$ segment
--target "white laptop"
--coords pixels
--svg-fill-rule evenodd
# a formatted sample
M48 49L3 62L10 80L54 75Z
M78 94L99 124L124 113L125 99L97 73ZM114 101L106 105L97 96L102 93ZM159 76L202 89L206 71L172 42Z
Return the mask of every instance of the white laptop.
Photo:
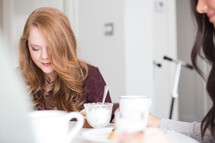
M25 91L24 84L20 76L14 72L10 65L11 65L10 61L12 61L7 55L5 52L6 47L2 47L2 42L0 42L0 143L33 143L33 138L28 118L27 118L26 114L32 110L31 103L30 99L27 96L27 92ZM1 36L0 39L1 41Z

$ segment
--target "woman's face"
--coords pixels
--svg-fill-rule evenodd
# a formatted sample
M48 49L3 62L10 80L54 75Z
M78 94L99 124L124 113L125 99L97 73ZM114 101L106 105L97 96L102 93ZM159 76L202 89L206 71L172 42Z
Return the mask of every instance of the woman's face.
M208 17L210 22L215 26L215 0L198 0L198 2L196 8L197 12L202 14L205 13Z
M48 54L48 48L46 40L43 37L43 36L38 28L34 26L31 26L29 35L28 40L28 45L31 57L33 61L34 62L50 79L54 72L54 70L50 61Z

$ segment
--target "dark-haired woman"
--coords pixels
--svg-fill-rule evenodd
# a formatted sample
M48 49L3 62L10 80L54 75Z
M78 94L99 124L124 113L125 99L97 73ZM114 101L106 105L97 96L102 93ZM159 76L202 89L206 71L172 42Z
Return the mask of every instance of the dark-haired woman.
M165 119L159 119L151 115L149 121L149 126L172 129L189 136L203 143L208 143L215 142L215 47L214 43L215 25L215 0L191 0L191 3L193 14L196 20L198 30L196 36L191 55L191 59L194 67L199 74L204 78L204 75L197 65L197 57L199 56L208 62L211 66L211 70L207 79L207 84L206 88L209 96L212 101L213 105L202 121L201 123L194 122L190 123L176 121ZM203 57L200 56L201 52L203 52Z
M201 123L195 122L191 123L176 121L165 119L160 119L150 114L148 125L150 127L163 128L172 130L176 130L176 131L189 136L195 139L201 143L215 143L215 47L214 43L215 29L215 0L191 0L191 3L193 14L196 20L198 30L196 36L191 55L191 59L194 67L197 72L204 78L204 75L197 65L197 57L199 56L204 60L206 60L211 66L211 70L207 79L207 86L206 86L208 94L212 101L213 105L209 111L203 119ZM163 143L167 143L166 138L159 141L154 138L157 136L162 137L162 135L156 131L151 131L150 134L140 133L136 134L124 135L122 140L121 138L121 143L134 143L132 142L141 143L154 143L158 142ZM202 53L203 51L203 57L201 57Z

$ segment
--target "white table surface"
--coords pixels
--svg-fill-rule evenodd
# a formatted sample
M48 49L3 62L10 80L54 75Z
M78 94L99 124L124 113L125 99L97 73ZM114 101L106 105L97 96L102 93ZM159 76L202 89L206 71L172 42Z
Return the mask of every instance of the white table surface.
M173 143L198 143L198 142L191 138L187 136L172 130L165 130L163 131L169 140ZM90 128L82 128L75 138L72 142L73 143L102 143L100 142L93 141L83 138L82 134L87 131L91 131L96 129ZM107 128L109 128L109 130L112 126L113 128L113 124L109 124ZM70 124L71 128L74 124L74 122ZM117 142L113 142L109 141L111 142L106 142L109 143L115 143Z

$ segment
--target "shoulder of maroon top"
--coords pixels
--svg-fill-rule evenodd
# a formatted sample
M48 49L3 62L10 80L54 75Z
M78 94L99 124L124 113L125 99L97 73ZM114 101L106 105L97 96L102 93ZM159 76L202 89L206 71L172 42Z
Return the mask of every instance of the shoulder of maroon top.
M88 64L87 63L88 68L88 72L95 71L99 70L99 68L95 66Z
M88 75L86 80L94 80L95 79L99 81L103 80L103 77L99 70L99 68L92 65L89 65L88 63Z

